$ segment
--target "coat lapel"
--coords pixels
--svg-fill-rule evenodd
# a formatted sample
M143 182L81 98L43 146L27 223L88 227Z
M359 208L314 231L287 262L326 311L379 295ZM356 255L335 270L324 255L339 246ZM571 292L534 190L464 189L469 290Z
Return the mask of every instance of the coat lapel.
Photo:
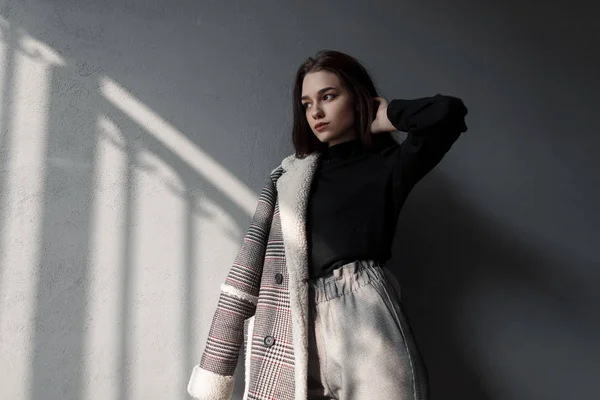
M307 339L308 321L308 281L309 276L307 265L308 261L306 227L306 213L311 184L316 170L320 153L316 152L301 159L291 155L285 158L281 164L284 172L277 181L277 186L281 225L286 261L286 266L289 277L289 292L292 317L292 328L295 363L295 400L306 400L307 396L308 343Z

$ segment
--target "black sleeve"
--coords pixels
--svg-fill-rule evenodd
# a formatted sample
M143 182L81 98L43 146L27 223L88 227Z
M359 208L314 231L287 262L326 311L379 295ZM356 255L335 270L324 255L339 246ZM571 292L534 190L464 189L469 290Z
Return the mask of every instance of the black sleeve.
M408 133L406 138L398 147L392 156L393 179L394 191L399 201L403 202L404 198L417 182L436 166L458 138L467 128L464 118L468 111L461 99L454 97L437 94L432 97L425 97L412 100L395 99L388 103L387 116L390 121L397 129Z

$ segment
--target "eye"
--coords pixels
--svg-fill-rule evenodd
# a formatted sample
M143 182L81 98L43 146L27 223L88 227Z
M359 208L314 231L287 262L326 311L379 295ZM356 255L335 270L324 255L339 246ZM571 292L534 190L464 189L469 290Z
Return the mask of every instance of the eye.
M332 98L336 96L333 94L327 94L323 96L324 100L327 96L332 96ZM303 108L306 109L307 109L307 107L309 103L303 103Z

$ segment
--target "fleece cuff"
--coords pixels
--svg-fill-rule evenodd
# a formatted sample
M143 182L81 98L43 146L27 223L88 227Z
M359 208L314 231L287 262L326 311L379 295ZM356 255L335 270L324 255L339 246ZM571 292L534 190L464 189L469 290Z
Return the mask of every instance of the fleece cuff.
M207 370L203 369L197 364L193 369L187 388L189 394L193 397L200 400L231 400L234 389L234 376L226 376L217 374Z

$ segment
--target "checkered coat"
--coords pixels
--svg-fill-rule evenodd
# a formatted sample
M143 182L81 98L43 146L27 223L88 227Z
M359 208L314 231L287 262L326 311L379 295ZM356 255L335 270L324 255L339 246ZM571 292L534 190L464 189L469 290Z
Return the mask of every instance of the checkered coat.
M291 155L285 158L279 166L273 170L260 194L258 204L240 249L221 289L220 297L200 364L194 367L188 385L189 395L202 400L231 400L234 386L234 374L240 350L245 347L246 385L244 399L307 400L308 320L308 295L307 242L305 228L305 214L311 181L321 153L315 152L302 159Z

